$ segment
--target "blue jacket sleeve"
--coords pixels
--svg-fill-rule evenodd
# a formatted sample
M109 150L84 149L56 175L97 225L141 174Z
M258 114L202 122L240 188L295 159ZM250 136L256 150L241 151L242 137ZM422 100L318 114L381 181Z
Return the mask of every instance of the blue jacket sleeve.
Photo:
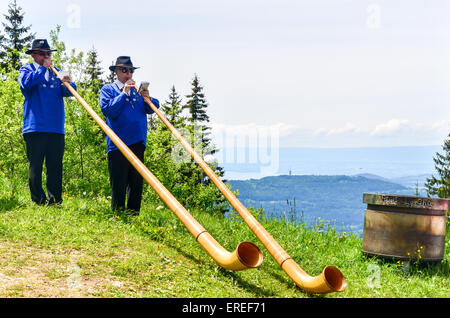
M113 119L118 117L126 105L126 101L127 95L123 92L117 96L115 96L114 91L115 90L111 88L106 86L101 89L100 94L100 106L103 114L107 117L113 118Z
M20 67L18 81L21 89L26 91L30 90L37 85L46 80L45 79L46 68L42 66L38 69L35 71L28 65L27 65Z
M61 83L62 87L61 90L62 88L62 96L64 97L68 97L72 96L72 94L66 86ZM71 82L70 84L76 91L77 89L77 85L73 82Z
M160 108L160 104L158 99L150 97L151 101L156 107L157 108L159 109ZM154 112L152 108L144 101L144 102L146 109L146 113L149 114L153 114Z

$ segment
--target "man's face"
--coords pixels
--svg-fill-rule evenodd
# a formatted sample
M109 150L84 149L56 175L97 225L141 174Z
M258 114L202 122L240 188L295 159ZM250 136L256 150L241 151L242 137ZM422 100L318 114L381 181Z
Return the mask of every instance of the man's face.
M118 80L122 83L124 83L133 78L133 71L131 68L125 67L116 67L115 70L115 72L117 75Z
M43 65L45 59L51 57L51 52L37 51L35 51L31 53L31 55L35 62L40 65Z

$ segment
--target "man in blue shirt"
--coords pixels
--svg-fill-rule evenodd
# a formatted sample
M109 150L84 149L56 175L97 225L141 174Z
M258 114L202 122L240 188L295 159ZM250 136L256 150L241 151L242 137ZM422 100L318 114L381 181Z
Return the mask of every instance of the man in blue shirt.
M22 132L26 145L27 156L29 163L29 184L32 201L38 204L62 204L62 164L65 142L64 136L65 132L64 128L65 116L63 97L73 96L61 82L69 82L76 90L76 85L72 83L68 75L60 79L55 76L50 68L51 63L51 50L46 39L37 39L32 42L32 47L26 53L32 56L34 62L21 66L18 80L21 91L25 98L23 105L23 123ZM44 159L46 163L47 172L46 177L47 197L42 187L42 172Z
M150 97L147 89L139 93L135 88L136 83L133 79L133 74L137 67L134 67L129 56L119 56L115 65L110 66L110 70L115 72L117 76L117 80L113 83L104 85L100 92L100 105L102 112L106 117L106 123L142 162L144 161L144 155L147 139L147 114L154 113L146 103L143 97ZM110 177L110 182L112 193L112 202L111 204L113 209L125 209L125 202L127 196L128 198L126 208L136 215L139 214L141 203L143 187L143 178L136 170L115 145L107 135L108 168ZM152 103L159 108L159 102L156 98L151 98Z

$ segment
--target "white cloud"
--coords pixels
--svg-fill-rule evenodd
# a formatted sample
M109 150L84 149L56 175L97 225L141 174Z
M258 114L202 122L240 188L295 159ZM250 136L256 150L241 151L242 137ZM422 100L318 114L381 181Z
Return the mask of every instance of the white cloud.
M411 128L412 127L410 121L405 119L392 119L388 121L389 122L379 124L371 131L370 135L373 136L390 136L406 130Z
M431 121L418 121L394 118L384 122L380 122L370 125L363 123L357 123L347 122L340 126L306 130L296 130L292 135L290 139L292 141L298 140L308 145L321 146L334 146L338 145L342 147L347 146L381 145L383 146L420 145L440 144L444 138L448 135L449 129L449 122L445 120Z
M363 131L362 128L358 127L354 124L349 122L347 122L344 127L342 127L334 129L330 129L327 133L327 135L332 135L350 133L359 133Z
M253 123L243 124L237 125L233 125L218 123L212 123L212 134L225 134L249 136L258 133L276 132L280 136L285 136L289 135L299 128L294 125L279 122L274 124L264 125Z
M444 130L444 128L447 132L449 128L449 122L444 120L441 120L437 121L431 125L431 129L434 130Z
M351 122L347 122L344 126L332 128L320 128L313 131L312 134L315 136L331 136L335 135L352 134L360 134L367 133L367 128L358 126L355 124Z
M374 129L370 133L371 136L389 137L393 136L397 136L403 134L412 134L414 135L421 134L440 133L448 131L449 126L449 122L444 120L439 120L431 123L416 121L415 122L405 119L390 119L389 121L376 125Z

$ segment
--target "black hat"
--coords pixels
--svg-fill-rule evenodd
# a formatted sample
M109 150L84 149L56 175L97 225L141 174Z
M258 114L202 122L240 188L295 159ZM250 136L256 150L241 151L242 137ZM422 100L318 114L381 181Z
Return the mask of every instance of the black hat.
M55 50L50 49L50 47L46 39L35 39L32 44L32 45L31 49L27 50L26 53L26 54L30 54L36 51L54 52Z
M109 67L110 70L113 71L115 70L115 67L125 67L135 69L139 68L138 67L134 67L130 57L128 56L119 56L116 61L116 64Z

